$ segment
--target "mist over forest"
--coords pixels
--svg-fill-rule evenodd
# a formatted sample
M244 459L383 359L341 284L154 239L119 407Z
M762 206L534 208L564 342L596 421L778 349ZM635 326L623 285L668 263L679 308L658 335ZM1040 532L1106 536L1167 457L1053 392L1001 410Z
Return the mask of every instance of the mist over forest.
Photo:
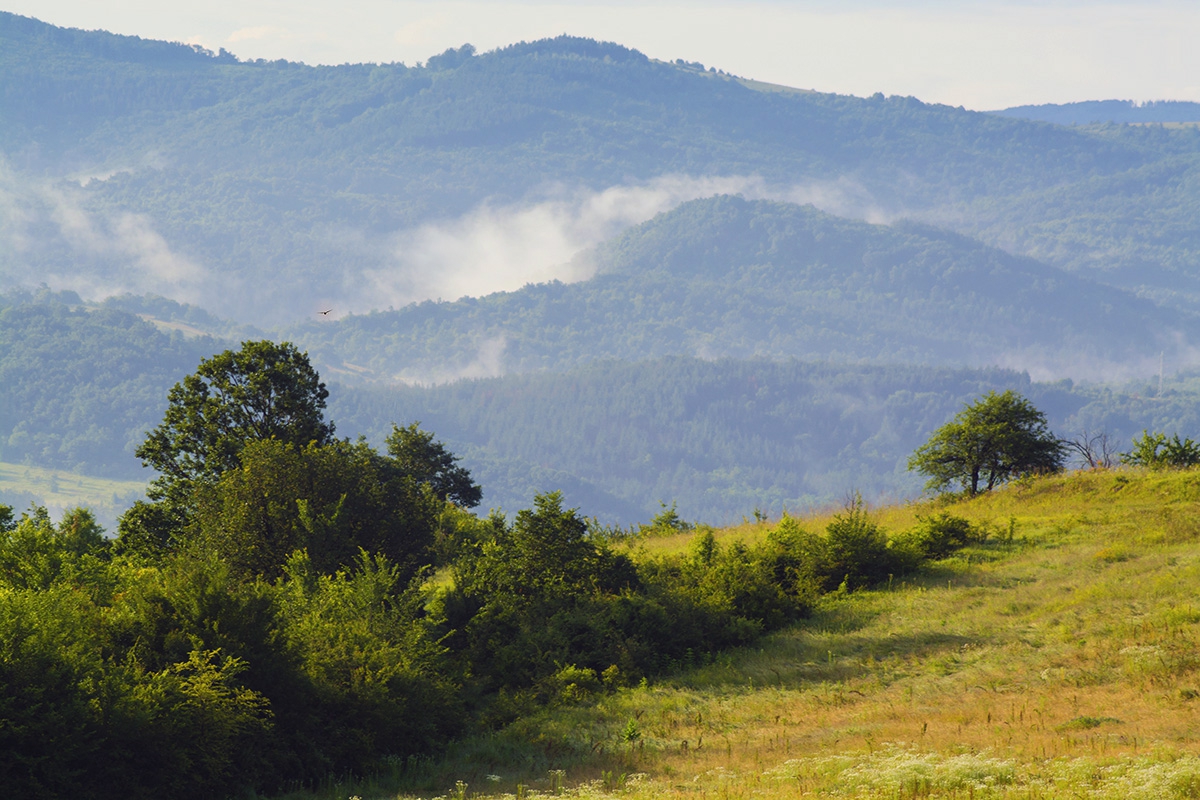
M0 435L0 461L123 479L151 478L132 452L164 412L167 390L207 356L257 337L296 342L329 384L338 433L380 442L390 426L418 420L448 442L481 481L487 506L526 508L536 492L558 488L585 513L624 524L647 520L665 503L713 523L829 502L856 488L871 498L915 496L921 483L905 469L906 458L933 428L982 391L1019 388L1044 408L1059 434L1104 430L1123 446L1145 427L1194 433L1194 372L1200 365L1200 241L1193 221L1200 202L1200 140L1195 103L1103 101L978 113L899 96L856 97L788 89L683 61L657 61L619 44L565 36L480 52L464 45L414 65L244 61L227 52L65 27L0 12Z

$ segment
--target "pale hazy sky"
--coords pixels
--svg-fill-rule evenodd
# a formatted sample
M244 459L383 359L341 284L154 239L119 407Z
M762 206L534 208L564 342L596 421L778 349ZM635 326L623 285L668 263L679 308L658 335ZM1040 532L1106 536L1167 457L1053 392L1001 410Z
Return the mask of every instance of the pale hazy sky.
M805 88L866 96L877 91L979 109L992 109L1021 104L1115 98L1139 100L1171 99L1200 101L1200 3L1175 0L998 2L975 0L865 0L821 1L647 0L643 2L576 0L505 2L498 0L340 0L207 0L203 3L153 0L0 0L0 8L60 25L223 47L243 58L284 58L315 64L373 61L419 62L449 47L469 42L482 51L516 42L566 33L619 42L659 59L698 61L746 77Z

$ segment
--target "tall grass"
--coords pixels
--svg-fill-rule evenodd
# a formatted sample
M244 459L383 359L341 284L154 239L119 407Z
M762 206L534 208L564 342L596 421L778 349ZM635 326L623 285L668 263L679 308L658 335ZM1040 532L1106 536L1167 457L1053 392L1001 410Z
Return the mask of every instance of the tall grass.
M408 766L367 786L335 786L327 796L521 797L540 795L717 798L829 797L1200 798L1200 526L1200 472L1142 473L1121 471L1076 474L1020 483L999 492L945 506L953 513L990 527L990 538L934 565L918 577L868 591L838 592L823 598L811 620L656 683L603 695L522 720L502 731L461 743L437 761ZM932 511L930 503L878 509L875 517L890 531L901 531ZM718 538L754 539L771 527L768 522L718 533ZM686 547L686 537L661 537L640 546L662 551ZM829 518L815 516L804 523L819 530Z

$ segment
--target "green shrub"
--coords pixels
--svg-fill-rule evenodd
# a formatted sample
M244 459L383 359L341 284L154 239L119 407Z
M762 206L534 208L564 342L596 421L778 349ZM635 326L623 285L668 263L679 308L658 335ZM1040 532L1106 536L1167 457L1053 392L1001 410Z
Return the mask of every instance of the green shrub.
M982 534L974 528L968 520L955 516L944 511L930 517L918 517L918 525L906 533L903 538L915 549L920 558L931 559L945 558L966 545L982 538Z
M1127 464L1155 469L1174 468L1186 468L1200 465L1200 445L1189 438L1182 439L1175 433L1169 440L1164 433L1150 433L1144 429L1142 436L1133 440L1133 449L1128 453L1122 454L1122 460Z
M45 507L35 507L25 514L14 524L0 525L0 585L23 589L47 589L60 582L92 587L102 583L103 563L108 558L108 546L101 528L90 511L78 508L67 511L58 524L54 526Z
M844 583L850 590L885 581L888 577L904 571L907 565L901 553L890 547L886 535L871 518L861 498L856 496L843 512L835 516L826 528L825 557L819 573L824 577L823 588L830 590Z

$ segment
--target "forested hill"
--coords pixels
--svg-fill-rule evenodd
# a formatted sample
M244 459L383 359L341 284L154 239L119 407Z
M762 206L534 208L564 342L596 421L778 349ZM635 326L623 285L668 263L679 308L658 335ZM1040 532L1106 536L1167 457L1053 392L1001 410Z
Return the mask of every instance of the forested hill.
M1198 192L1196 131L1121 129L1090 132L922 103L913 98L756 91L749 82L712 70L655 61L619 45L567 37L512 46L481 55L468 48L448 51L419 66L366 64L319 68L284 62L246 62L185 47L98 32L65 30L0 13L1 188L8 200L0 267L9 285L44 280L90 292L97 287L159 292L259 325L297 319L329 305L362 310L406 299L378 291L379 275L400 286L415 278L405 233L478 210L512 207L672 178L695 197L712 178L744 183L763 195L817 200L828 208L859 215L919 217L1183 305L1198 287L1193 271L1200 245L1190 225Z
M1154 382L1104 388L1033 382L1026 373L1010 370L906 366L865 366L761 360L741 361L670 357L633 363L594 361L561 373L539 372L433 386L349 386L323 369L330 386L329 413L339 435L381 443L392 425L418 422L447 442L484 488L486 507L526 508L538 492L561 488L568 503L607 521L645 522L663 502L677 501L680 514L713 522L834 500L855 487L870 498L911 495L921 482L904 468L910 453L963 404L989 390L1017 389L1046 412L1057 435L1107 431L1113 448L1123 449L1145 428L1194 436L1200 424L1200 381L1169 378L1162 393ZM109 477L149 478L132 452L164 414L167 390L206 359L236 343L184 333L218 321L158 299L127 298L102 307L82 303L77 296L48 293L0 297L0 461ZM153 325L116 305L173 318Z
M830 503L854 488L871 498L912 496L920 492L921 478L905 470L906 459L931 431L969 399L989 390L1015 387L1037 399L1059 425L1075 424L1092 399L1069 384L1033 384L1028 376L1006 370L962 370L903 367L848 367L839 365L670 358L634 364L601 361L561 374L517 375L431 387L345 388L333 395L330 410L344 432L363 433L376 442L387 432L386 421L416 419L452 444L484 488L486 507L521 508L542 485L564 490L565 500L606 521L630 523L649 520L662 503L676 502L685 519L730 523L759 510L774 515Z
M1061 125L1082 125L1102 123L1119 123L1152 124L1200 122L1200 103L1179 101L1152 101L1141 103L1125 100L1101 100L1059 104L1026 105L1007 108L992 113L1002 116L1049 122Z
M890 227L836 218L806 206L723 196L687 203L633 229L586 256L598 271L593 279L570 285L555 283L450 303L427 302L395 311L306 324L285 334L308 348L321 368L344 379L430 381L563 367L599 358L635 360L666 355L785 358L987 366L998 364L1078 378L1144 373L1166 352L1174 369L1187 358L1200 332L1195 316L1161 309L1150 302L1026 258L1016 257L961 236L907 222Z
M194 369L200 360L225 347L224 343L209 337L186 336L180 331L161 330L143 319L118 309L85 307L77 295L43 293L0 295L0 460L77 471L113 478L146 478L146 473L132 453L164 411L168 388Z

